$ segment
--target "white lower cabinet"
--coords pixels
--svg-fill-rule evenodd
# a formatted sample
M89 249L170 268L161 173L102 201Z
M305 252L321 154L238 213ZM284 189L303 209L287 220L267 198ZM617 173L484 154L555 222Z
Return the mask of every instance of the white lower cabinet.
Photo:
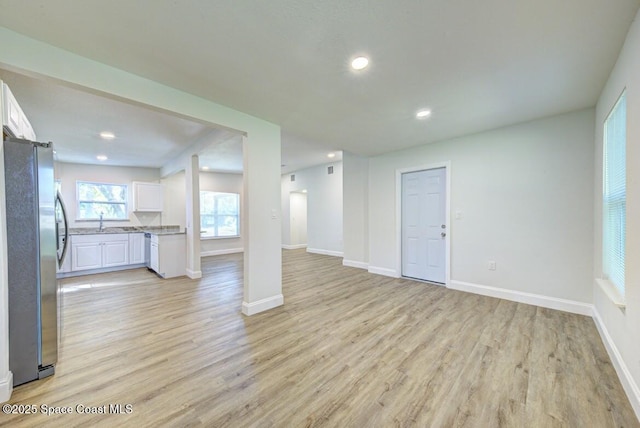
M102 266L107 267L120 266L129 264L129 241L128 240L108 241L103 243L102 252Z
M159 272L160 268L159 267L159 253L158 242L151 242L150 245L150 268L156 272Z
M129 233L129 264L145 264L145 240L144 233Z
M150 268L164 278L170 278L185 275L186 271L186 238L185 234L175 234L161 235L151 234L150 253Z
M99 242L81 242L75 243L73 238L72 243L72 271L94 269L102 268L102 244Z
M127 265L129 264L129 234L92 234L90 235L74 235L71 240L71 270L74 271L98 269Z
M122 270L121 266L136 268L145 263L146 258L145 239L144 233L137 233L95 234L70 235L70 246L67 257L71 259L69 268L59 272L67 272L72 276L74 272L96 270L100 272L105 272L112 268L121 267L113 270ZM156 234L152 233L150 241L149 267L163 278L169 278L186 275L186 234Z

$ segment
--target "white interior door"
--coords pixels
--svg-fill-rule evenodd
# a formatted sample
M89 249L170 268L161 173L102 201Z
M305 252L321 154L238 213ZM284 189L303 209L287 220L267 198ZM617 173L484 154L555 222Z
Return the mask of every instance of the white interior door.
M433 282L446 283L446 259L445 255L447 227L446 220L446 171L445 167L402 174L402 224L401 228L402 238L402 276Z

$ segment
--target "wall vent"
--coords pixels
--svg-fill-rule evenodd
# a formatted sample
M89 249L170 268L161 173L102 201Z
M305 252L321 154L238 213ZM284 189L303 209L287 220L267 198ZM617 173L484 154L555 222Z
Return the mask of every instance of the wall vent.
M328 174L333 174L334 170L334 167L333 166L329 166L328 169Z
M292 174L290 177L290 181L293 182L295 182L295 174Z

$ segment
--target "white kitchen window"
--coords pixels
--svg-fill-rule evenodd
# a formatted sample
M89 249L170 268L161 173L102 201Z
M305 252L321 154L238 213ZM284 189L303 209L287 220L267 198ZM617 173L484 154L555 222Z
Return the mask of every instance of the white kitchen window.
M239 194L235 193L227 193L208 191L200 191L200 215L201 237L237 237L240 235L239 200Z
M625 295L625 251L626 229L626 95L624 92L619 98L604 124L603 159L603 277L612 283L623 299Z
M127 185L121 184L111 184L79 181L77 183L77 218L80 220L99 220L102 214L103 220L128 220L127 193Z

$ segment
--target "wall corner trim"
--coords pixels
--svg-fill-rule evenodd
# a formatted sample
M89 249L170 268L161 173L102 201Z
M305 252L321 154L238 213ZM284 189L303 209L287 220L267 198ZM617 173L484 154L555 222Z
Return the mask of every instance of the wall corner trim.
M400 276L397 272L396 270L387 268L377 267L373 266L369 266L368 268L368 272L374 274L386 276L394 278L399 278Z
M351 267L368 270L369 266L367 262L363 262L351 260L343 259L343 266Z
M186 275L191 279L198 279L202 278L202 271L195 271L190 269L186 269Z
M0 380L0 403L3 403L9 401L11 397L13 389L13 376L11 371L8 371L4 379Z
M638 419L640 420L640 389L638 385L634 380L620 353L608 331L600 315L594 306L593 313L593 317L595 324L604 344L608 354L611 359L616 372Z
M310 253L325 255L339 257L343 257L343 253L344 252L319 249L311 248L307 248L307 252Z
M495 287L482 285L455 280L451 280L448 286L451 289L466 292L513 301L566 312L589 316L593 316L593 306L592 304L553 297Z
M247 316L250 316L280 306L284 305L284 298L282 294L279 294L274 296L256 301L251 303L245 302L243 300L242 307L242 313Z

